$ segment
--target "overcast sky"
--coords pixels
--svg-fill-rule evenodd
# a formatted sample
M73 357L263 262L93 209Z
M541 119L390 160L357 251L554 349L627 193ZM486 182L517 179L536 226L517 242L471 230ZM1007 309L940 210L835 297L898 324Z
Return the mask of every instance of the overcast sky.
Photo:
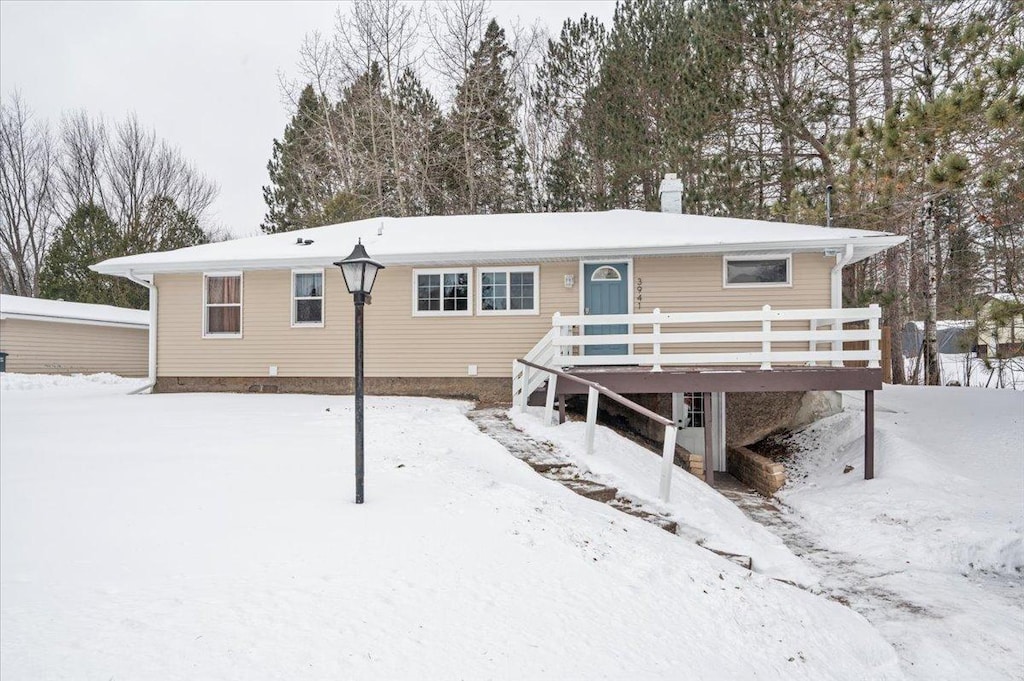
M261 187L267 183L266 165L274 138L282 134L288 115L280 94L278 74L293 72L299 46L306 32L331 30L339 2L168 2L164 3L14 2L0 2L0 92L5 98L17 90L36 116L57 125L63 112L82 109L115 121L134 111L144 125L177 147L220 186L220 195L214 206L213 220L237 236L257 233L265 208ZM525 25L539 19L555 35L566 17L590 13L610 23L614 0L523 0L492 3L493 13L504 26L517 17Z

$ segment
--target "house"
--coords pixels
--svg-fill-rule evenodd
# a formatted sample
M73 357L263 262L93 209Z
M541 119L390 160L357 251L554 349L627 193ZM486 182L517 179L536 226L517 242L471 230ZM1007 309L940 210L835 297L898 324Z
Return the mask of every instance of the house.
M6 371L21 373L46 373L59 374L107 372L130 377L147 376L150 314L146 311L103 305L76 303L0 294L0 352L6 353Z
M1007 358L1024 354L1024 302L1007 293L993 293L985 296L985 301L978 314L977 331L978 355L993 358Z
M519 359L538 359L560 368L589 371L611 389L628 393L673 393L678 414L701 402L701 429L725 400L710 396L732 391L881 389L876 330L843 330L842 323L878 319L878 309L841 310L841 269L899 243L904 239L887 233L679 214L681 184L670 176L663 184L663 212L630 211L381 218L111 259L92 266L96 272L126 277L148 287L156 348L150 357L150 375L157 391L350 391L353 368L353 306L335 262L346 256L359 239L372 257L383 263L366 310L366 388L369 393L469 397L497 403L532 392L547 380L542 371L525 378ZM653 324L663 332L684 327L672 338L689 352L650 341ZM844 351L842 341L872 340L869 351ZM843 360L872 360L871 368L841 368ZM717 438L715 467L726 466L721 437ZM731 366L715 374L688 369ZM587 336L611 334L605 343ZM655 313L670 316L658 323Z

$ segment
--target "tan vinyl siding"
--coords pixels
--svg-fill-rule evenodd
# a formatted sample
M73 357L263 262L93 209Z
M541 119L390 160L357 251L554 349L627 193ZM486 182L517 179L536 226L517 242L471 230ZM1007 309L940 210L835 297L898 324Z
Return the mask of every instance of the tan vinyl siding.
M146 376L148 368L148 329L132 328L78 323L50 322L8 318L0 321L0 351L7 352L7 371L18 373L48 373L59 374L107 372L130 377Z
M719 256L638 259L635 263L635 282L640 284L641 293L635 295L634 312L650 312L657 308L664 312L701 312L759 310L766 304L781 309L831 308L831 269L836 260L819 254L804 253L792 255L792 286L723 287L723 257ZM761 323L750 323L663 326L662 332L731 331L760 331ZM731 343L723 346L696 344L662 346L662 353L716 351L750 351L760 349L760 344ZM775 330L808 329L806 321L773 324ZM807 344L777 343L772 346L778 350L807 350ZM637 346L637 352L650 352L649 346ZM634 331L651 332L650 327L636 327Z
M161 376L268 376L270 366L277 366L278 376L350 376L352 372L353 334L353 306L337 268L325 270L324 328L291 328L291 270L250 270L243 274L242 338L202 338L202 273L158 275L159 305L158 372ZM366 375L384 377L466 377L469 365L477 365L479 377L509 377L511 360L528 352L550 327L552 313L579 314L580 302L579 261L540 263L540 315L482 316L475 314L478 292L476 271L473 275L473 315L421 317L413 315L412 267L389 267L380 274L373 291L373 303L366 308ZM634 261L634 282L643 282L634 302L634 311L647 312L658 306L664 311L730 310L755 309L766 303L787 308L829 307L829 269L834 259L806 254L793 256L793 287L730 289L722 288L722 260L719 256L646 258ZM572 289L563 285L566 274L577 278Z

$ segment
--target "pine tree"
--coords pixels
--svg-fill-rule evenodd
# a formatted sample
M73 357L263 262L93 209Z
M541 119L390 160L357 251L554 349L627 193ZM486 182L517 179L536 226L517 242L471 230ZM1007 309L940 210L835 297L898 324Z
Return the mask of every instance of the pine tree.
M123 278L101 275L89 269L89 265L113 257L118 257L126 254L123 235L105 210L93 204L79 206L59 230L47 254L39 277L40 297L86 303L106 304L140 309L148 306L148 295L145 289Z
M325 119L332 107L322 97L318 96L311 85L307 85L301 92L295 113L286 128L281 140L274 139L272 157L267 166L271 184L263 187L264 200L268 209L261 228L267 234L329 224L334 216L326 208L338 190L326 133L328 128Z
M550 152L549 158L543 159L543 195L540 200L544 209L559 211L582 210L595 207L595 198L601 191L597 185L594 163L590 156L591 144L583 138L580 124L588 95L597 84L607 37L605 27L597 18L584 14L579 20L567 19L564 23L557 41L549 40L546 52L538 69L532 93L534 118Z
M457 86L453 108L447 119L445 140L447 187L451 193L452 207L456 212L475 213L499 213L530 209L522 189L525 177L525 155L517 139L517 114L521 101L511 78L511 63L515 55L507 43L504 30L491 19L480 43L474 51L462 82Z

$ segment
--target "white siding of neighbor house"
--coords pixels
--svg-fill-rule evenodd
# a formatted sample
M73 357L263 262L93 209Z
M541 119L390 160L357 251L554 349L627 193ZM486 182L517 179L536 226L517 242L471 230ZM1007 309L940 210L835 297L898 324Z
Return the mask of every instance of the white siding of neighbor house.
M155 277L159 292L158 375L165 376L267 376L272 365L280 377L350 376L353 363L353 306L337 268L325 270L324 327L294 329L291 325L291 270L252 270L244 272L242 338L203 338L202 273L164 274ZM475 365L480 377L509 377L512 359L523 356L550 328L553 313L578 314L580 309L579 261L540 262L540 314L532 315L413 316L412 267L390 267L381 272L374 288L372 304L366 308L366 375L380 377L467 377L469 365ZM657 307L666 312L757 309L765 304L789 308L830 308L830 269L835 260L819 254L798 254L793 257L793 286L774 288L723 288L721 256L687 256L634 259L634 312L648 312ZM475 271L471 306L475 312L478 291ZM565 287L565 275L576 278L572 288ZM529 266L538 264L525 262L508 266Z
M148 369L148 329L78 323L38 321L13 318L0 319L0 351L7 352L6 371L17 373L39 373L62 374L107 372L130 377L146 376Z

